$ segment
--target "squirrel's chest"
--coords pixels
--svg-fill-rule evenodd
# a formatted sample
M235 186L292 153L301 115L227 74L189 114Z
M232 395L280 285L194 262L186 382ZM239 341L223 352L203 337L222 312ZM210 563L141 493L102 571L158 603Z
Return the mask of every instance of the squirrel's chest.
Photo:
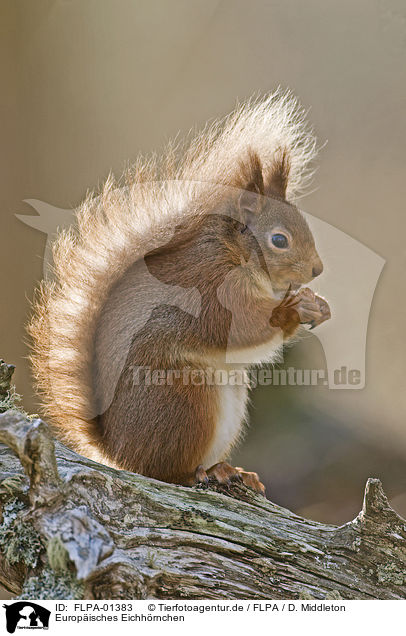
M255 365L279 361L283 346L283 334L276 333L270 341L267 341L258 345L244 348L227 350L225 357L226 364L236 364L248 367Z
M214 435L210 444L201 462L206 469L218 462L226 459L233 446L237 443L242 431L246 415L246 410L248 395L248 390L247 386L236 386L226 385L218 387L218 407Z

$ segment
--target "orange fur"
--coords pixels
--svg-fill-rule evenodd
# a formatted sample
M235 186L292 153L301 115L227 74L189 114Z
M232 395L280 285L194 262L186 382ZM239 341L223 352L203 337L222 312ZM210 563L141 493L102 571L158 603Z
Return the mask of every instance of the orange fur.
M177 224L185 224L190 219L203 216L225 197L226 188L241 187L247 156L259 157L265 182L272 184L275 164L283 158L284 169L281 173L287 197L291 200L300 193L311 175L311 164L316 152L315 138L305 122L304 113L290 93L278 91L262 99L248 101L223 120L214 123L181 147L169 147L162 160L140 158L120 183L109 177L98 196L89 195L77 211L77 227L61 232L54 246L54 280L43 282L35 299L33 316L28 329L33 342L31 358L37 384L42 395L45 411L67 442L83 454L105 463L115 463L105 454L95 418L97 413L92 374L96 325L112 289L133 263L168 241L168 236Z

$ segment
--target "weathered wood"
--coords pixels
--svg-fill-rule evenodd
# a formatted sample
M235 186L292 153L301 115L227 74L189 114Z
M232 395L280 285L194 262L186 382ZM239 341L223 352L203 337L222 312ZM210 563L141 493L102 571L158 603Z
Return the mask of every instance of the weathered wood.
M15 365L5 363L3 359L0 359L0 398L4 397L10 389L12 376L15 370Z
M167 484L135 474L102 466L78 455L59 443L54 444L47 425L38 419L32 421L14 409L0 415L0 440L8 446L0 446L0 500L2 515L0 530L0 583L16 594L33 598L94 598L275 599L288 598L398 599L406 596L406 521L390 508L378 479L368 479L362 510L354 520L339 527L306 520L272 503L239 484L233 485L231 490L219 492Z
M11 406L10 399L11 382L13 374L15 370L15 365L5 363L3 359L0 359L0 412L4 411L9 406Z

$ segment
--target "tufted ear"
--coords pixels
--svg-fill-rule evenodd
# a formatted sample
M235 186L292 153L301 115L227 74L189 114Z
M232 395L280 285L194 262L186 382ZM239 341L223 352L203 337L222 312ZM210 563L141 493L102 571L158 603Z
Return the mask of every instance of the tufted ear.
M286 199L286 194L291 166L288 151L285 149L281 149L274 154L276 155L267 175L265 177L264 190L264 194L271 197L275 196L282 199Z
M257 154L250 149L247 154L246 160L240 163L240 168L238 178L238 185L242 191L238 196L238 201L237 205L242 222L246 223L249 217L259 212L261 207L261 197L264 193L264 186L262 166L261 162Z

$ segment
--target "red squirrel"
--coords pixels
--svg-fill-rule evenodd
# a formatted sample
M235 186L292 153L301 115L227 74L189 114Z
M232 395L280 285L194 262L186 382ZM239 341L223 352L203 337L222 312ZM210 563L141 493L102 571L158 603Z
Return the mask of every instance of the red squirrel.
M278 91L261 99L248 101L223 120L212 124L181 148L170 147L162 159L139 159L120 185L109 178L99 196L89 195L76 214L76 227L60 233L54 246L54 280L43 282L36 297L29 331L32 337L32 364L45 409L61 438L75 450L99 462L176 484L207 483L209 476L224 485L237 478L264 495L264 488L257 474L230 466L226 461L244 429L248 391L246 383L240 385L185 381L184 371L200 373L206 369L229 370L272 361L280 349L306 323L314 327L330 317L329 304L304 286L324 270L307 223L293 201L308 179L317 143L294 96ZM157 371L159 382L146 381L152 371ZM171 370L170 382L165 380L167 370Z

